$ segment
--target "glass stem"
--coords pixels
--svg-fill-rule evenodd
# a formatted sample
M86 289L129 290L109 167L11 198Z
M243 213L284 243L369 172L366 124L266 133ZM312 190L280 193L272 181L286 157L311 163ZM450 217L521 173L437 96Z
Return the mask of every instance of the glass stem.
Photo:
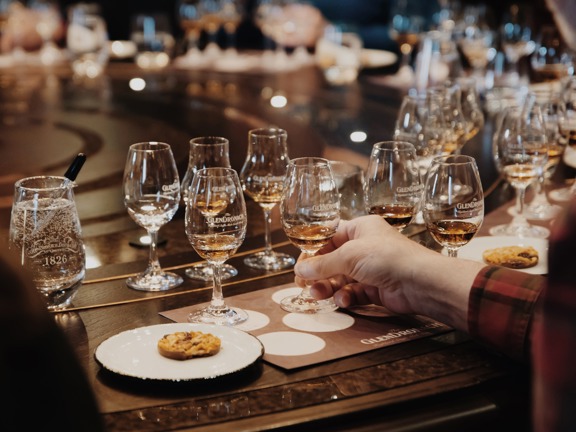
M213 277L213 287L211 303L211 308L218 309L223 309L225 306L222 289L221 278L221 265L212 263Z
M449 248L447 248L448 256L453 258L457 258L457 249Z
M302 288L302 292L300 293L299 297L303 298L307 298L311 299L312 297L310 290L314 282L314 280L305 280L304 282L305 286ZM314 254L304 253L304 259L310 258L310 257L314 256Z
M269 256L273 255L273 252L271 238L271 230L272 208L263 208L264 217L265 225L265 255Z
M516 188L516 201L515 205L516 213L512 221L512 225L519 226L524 226L529 224L523 214L524 208L524 204L526 188Z
M153 231L147 231L150 238L149 258L148 267L146 273L153 275L158 275L162 273L160 263L158 258L157 251L158 231L157 230Z

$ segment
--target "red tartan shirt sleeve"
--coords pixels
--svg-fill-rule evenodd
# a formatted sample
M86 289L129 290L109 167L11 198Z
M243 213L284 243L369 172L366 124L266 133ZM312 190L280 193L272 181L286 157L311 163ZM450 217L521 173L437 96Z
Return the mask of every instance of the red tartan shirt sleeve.
M530 274L500 267L488 266L479 272L474 281L469 298L468 327L470 335L480 342L503 353L512 358L520 360L530 360L530 350L531 330L537 301L546 281L545 277Z

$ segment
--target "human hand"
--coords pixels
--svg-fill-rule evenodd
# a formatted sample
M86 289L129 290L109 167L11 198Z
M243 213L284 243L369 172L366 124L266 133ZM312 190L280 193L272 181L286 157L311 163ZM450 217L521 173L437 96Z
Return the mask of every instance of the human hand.
M411 240L386 223L381 217L370 215L342 222L336 234L317 256L297 261L295 268L296 280L300 285L304 279L315 280L311 293L318 298L326 298L333 295L337 306L347 307L357 304L375 304L384 306L393 312L403 314L420 314L429 316L465 330L469 291L475 276L484 265L476 262L448 258Z

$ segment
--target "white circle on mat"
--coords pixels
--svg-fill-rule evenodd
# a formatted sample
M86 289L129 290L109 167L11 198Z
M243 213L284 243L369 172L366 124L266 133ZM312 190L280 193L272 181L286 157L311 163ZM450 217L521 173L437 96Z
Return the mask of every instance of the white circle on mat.
M302 288L295 286L294 287L290 287L274 292L272 296L272 299L275 303L280 304L281 300L289 296L298 295L302 290Z
M248 315L248 319L244 322L240 324L233 326L236 328L245 331L251 331L256 330L262 328L266 326L271 322L268 316L262 313L256 311L250 310L244 310Z
M263 334L257 337L264 346L265 354L288 356L294 356L311 354L322 350L326 344L324 340L317 336L299 332L291 332L275 332Z
M329 312L331 313L310 314L290 313L283 317L283 323L287 326L296 330L316 332L332 332L346 329L354 324L355 320L354 318L346 314L338 312Z

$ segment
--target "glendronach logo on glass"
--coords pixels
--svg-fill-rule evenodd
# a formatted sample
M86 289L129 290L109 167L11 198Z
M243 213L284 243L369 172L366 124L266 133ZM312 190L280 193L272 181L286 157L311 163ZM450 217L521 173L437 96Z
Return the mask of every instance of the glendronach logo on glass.
M178 181L174 181L172 184L168 185L162 185L162 190L163 192L174 193L178 193L180 189L180 185L179 185Z
M483 207L483 201L473 200L473 201L466 203L458 203L455 207L459 210L466 210L477 209Z
M224 227L233 225L245 222L246 219L244 215L233 215L228 214L216 217L210 216L206 218L207 222L210 227Z
M253 177L252 175L252 181L261 183L272 182L270 183L284 182L284 176L274 176L268 175L262 176L258 175L254 175Z
M340 206L336 203L324 203L322 204L314 204L312 207L312 211L315 212L323 212L338 211Z
M423 185L419 183L404 187L397 187L396 190L397 195L401 196L404 195L412 195L419 192L423 190Z

